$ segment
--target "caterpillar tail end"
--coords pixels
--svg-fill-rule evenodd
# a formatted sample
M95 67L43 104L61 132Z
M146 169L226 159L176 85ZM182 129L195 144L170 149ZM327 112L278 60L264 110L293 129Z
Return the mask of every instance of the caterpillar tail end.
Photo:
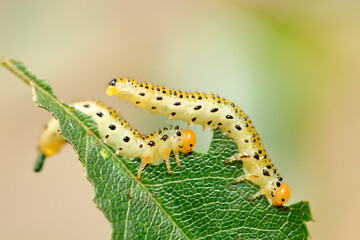
M42 170L43 166L46 156L42 153L40 153L37 158L34 165L33 170L36 172L40 172Z

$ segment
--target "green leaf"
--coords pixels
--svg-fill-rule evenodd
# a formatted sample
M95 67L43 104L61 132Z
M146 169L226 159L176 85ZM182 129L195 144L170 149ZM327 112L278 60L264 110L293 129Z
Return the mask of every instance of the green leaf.
M300 202L287 207L273 207L264 196L248 202L248 198L259 190L258 186L248 182L242 182L236 185L230 183L236 177L242 175L243 171L241 163L228 166L223 162L237 151L235 143L219 131L215 130L209 151L205 154L195 153L186 156L181 154L182 167L178 168L172 157L172 168L174 172L171 176L167 173L165 164L151 165L144 170L141 183L136 178L139 159L126 159L120 156L116 156L113 149L104 143L99 136L96 124L91 118L79 112L58 100L53 93L49 84L46 80L39 79L27 70L23 63L9 60L0 57L0 63L33 88L35 103L49 111L59 120L62 135L73 147L83 165L86 176L94 188L94 201L97 207L101 210L112 225L112 231L111 235L113 239L246 239L307 239L309 235L305 222L312 220L308 203Z

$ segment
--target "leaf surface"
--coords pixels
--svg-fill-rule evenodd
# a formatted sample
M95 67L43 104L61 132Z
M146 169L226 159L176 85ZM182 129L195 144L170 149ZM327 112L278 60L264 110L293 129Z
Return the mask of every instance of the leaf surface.
M171 158L173 173L170 177L167 172L165 164L150 165L143 171L141 183L137 179L137 168L141 159L128 159L115 155L114 150L103 142L99 136L96 123L89 117L63 103L54 95L48 82L38 78L26 69L22 62L8 60L0 56L0 63L31 87L33 91L34 100L39 106L48 110L59 120L61 133L65 140L71 144L83 166L87 178L92 184L94 191L94 201L96 205L104 214L112 226L111 238L116 239L253 239L307 239L309 235L305 222L312 220L308 202L301 202L285 207L273 207L264 196L248 202L248 198L259 190L258 186L248 182L242 182L236 185L230 184L234 179L244 173L240 162L234 165L225 165L224 161L237 151L235 143L218 130L215 130L209 151L205 154L195 153L180 156L182 167L178 168L173 157Z

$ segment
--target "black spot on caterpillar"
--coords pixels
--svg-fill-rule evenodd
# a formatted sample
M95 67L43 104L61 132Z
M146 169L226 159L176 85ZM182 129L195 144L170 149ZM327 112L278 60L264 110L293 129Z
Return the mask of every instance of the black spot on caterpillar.
M141 173L147 164L159 163L164 158L169 174L171 174L169 155L173 150L178 166L180 167L179 151L186 153L191 152L196 142L196 137L192 130L188 129L184 130L176 126L170 126L154 132L146 136L133 129L124 119L111 108L99 102L93 101L83 101L72 104L74 108L92 117L98 126L98 130L103 141L116 149L116 153L126 157L133 158L138 157L142 159L138 171L138 178L140 179ZM51 118L40 136L38 144L38 148L42 155L46 157L51 156L59 151L62 146L65 142L58 131L58 122L55 118Z
M184 92L165 88L142 82L138 82L134 80L118 78L111 81L107 89L107 95L116 95L121 99L129 101L135 104L137 101L142 102L135 107L147 109L152 113L157 113L165 116L171 119L176 119L186 121L190 126L194 123L202 125L204 129L209 127L214 128L218 128L225 134L231 137L237 144L239 151L224 163L228 163L241 160L247 173L243 176L238 177L233 183L236 183L243 180L248 180L260 186L260 191L254 195L251 199L264 194L272 199L272 204L279 207L288 201L291 192L290 187L286 184L280 184L279 188L277 183L280 176L276 171L266 153L260 138L248 116L237 106L231 102L214 94L201 93L197 92ZM162 91L154 91L155 87ZM143 96L138 94L142 92L146 94ZM156 106L156 108L151 108L151 106ZM271 169L266 168L269 165Z

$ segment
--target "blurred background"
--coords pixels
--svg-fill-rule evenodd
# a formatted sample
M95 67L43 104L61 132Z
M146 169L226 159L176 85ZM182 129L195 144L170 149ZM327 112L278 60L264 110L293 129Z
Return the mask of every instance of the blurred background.
M312 239L360 239L359 171L360 101L360 21L358 1L312 0L299 1L229 0L168 1L164 0L102 1L90 1L0 0L0 55L17 59L24 58L27 65L39 76L48 79L58 97L66 102L85 99L99 99L114 107L136 128L146 134L168 123L164 117L149 114L146 110L136 109L129 103L106 96L105 91L108 82L115 77L128 77L181 90L217 93L238 104L250 116L275 164L293 190L290 204L303 200L309 201L315 222L307 223ZM93 194L90 183L84 178L82 166L69 146L47 161L42 172L37 174L31 170L37 154L36 144L39 133L50 116L48 112L33 105L30 88L5 69L0 67L0 102L2 111L0 121L0 239L109 239L110 226L100 210L95 207L91 199ZM196 151L207 152L212 135L210 131L202 132L200 127L194 126L199 138Z

